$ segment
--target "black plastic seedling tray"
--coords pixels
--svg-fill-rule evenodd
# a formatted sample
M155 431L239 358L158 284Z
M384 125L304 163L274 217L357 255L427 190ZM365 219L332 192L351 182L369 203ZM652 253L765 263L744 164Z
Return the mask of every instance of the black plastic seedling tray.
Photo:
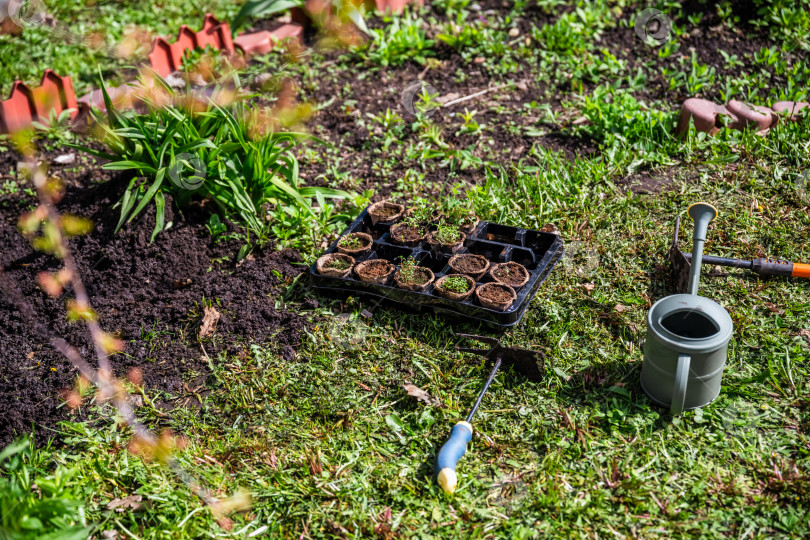
M460 302L437 296L431 284L425 292L417 292L400 289L391 282L387 285L379 285L360 281L353 272L345 278L324 276L318 273L314 263L309 269L313 287L322 292L343 296L354 295L370 296L422 311L432 311L456 316L471 322L481 322L500 327L510 327L519 322L539 288L564 253L563 241L558 235L481 221L468 235L460 252L482 255L493 263L516 262L524 265L530 274L529 281L517 291L517 298L506 311L492 310L479 304L474 293L465 301ZM381 258L398 265L400 257L412 257L422 266L430 268L437 278L453 272L447 264L452 255L433 252L425 241L415 247L402 246L391 241L389 230L393 223L378 223L373 226L366 208L340 236L363 231L374 239L371 252L356 258L357 263L370 259ZM324 254L336 252L336 240ZM492 280L488 273L475 286Z

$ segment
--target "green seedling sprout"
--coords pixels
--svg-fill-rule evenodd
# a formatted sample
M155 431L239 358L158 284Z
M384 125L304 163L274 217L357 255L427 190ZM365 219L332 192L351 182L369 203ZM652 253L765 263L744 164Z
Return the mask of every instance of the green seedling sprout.
M399 271L400 275L405 282L412 283L417 280L417 270L419 267L418 263L412 258L402 258Z
M335 257L327 262L325 266L327 268L333 268L339 270L343 270L347 269L351 265L349 261L343 258Z
M462 233L454 226L448 224L444 221L442 221L433 235L436 241L444 245L454 244L460 241L462 237Z
M359 238L354 236L346 236L340 241L340 245L348 249L361 249L364 245L363 241Z
M449 277L443 281L442 286L446 290L458 293L466 293L469 289L469 284L467 280L462 277L454 276Z

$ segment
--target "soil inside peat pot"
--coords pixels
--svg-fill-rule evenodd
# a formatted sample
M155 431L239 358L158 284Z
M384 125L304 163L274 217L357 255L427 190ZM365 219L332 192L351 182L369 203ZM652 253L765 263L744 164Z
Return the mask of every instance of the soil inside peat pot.
M516 294L514 290L507 285L496 283L487 283L478 287L476 291L476 295L480 303L485 307L501 311L505 311L516 300Z
M404 206L399 204L394 203L387 201L382 201L372 204L368 209L368 213L371 219L373 226L380 222L389 223L395 221L401 217L404 211Z
M355 259L348 255L340 253L330 253L320 257L316 263L316 268L319 274L330 277L347 277L350 273L355 264Z
M419 291L424 291L434 281L435 277L433 273L429 268L421 267L416 267L411 270L413 275L406 277L403 273L402 269L398 270L394 275L394 279L398 287L406 290Z
M238 264L235 257L242 244L237 241L214 242L207 230L208 206L194 203L180 214L167 194L165 220L174 225L149 242L155 223L154 204L148 205L141 216L114 235L120 209L111 207L120 199L130 178L120 173L105 183L94 183L97 170L91 166L80 173L61 174L67 189L58 210L88 218L96 225L89 235L74 237L69 241L93 308L103 329L119 337L125 343L123 352L110 358L116 375L123 378L134 368L141 369L147 393L164 392L169 396L155 400L156 406L167 409L199 403L189 388L204 396L210 391L209 362L219 362L220 353L248 354L252 343L261 344L291 361L310 323L304 317L275 307L274 299L304 267L297 251L258 249ZM39 337L6 295L0 293L0 447L35 429L38 445L57 434L53 430L59 421L86 418L84 413L71 413L59 397L61 391L74 387L77 373L71 364ZM77 348L87 361L94 355L85 324L67 323L65 303L70 294L54 300L37 286L38 273L58 271L63 265L53 256L33 250L17 229L17 219L36 201L20 192L4 198L0 211L0 260L7 277L29 302L37 318ZM203 301L210 302L221 315L213 335L202 340L209 359L204 354L198 337L203 317ZM317 302L308 299L305 304L317 307Z
M409 246L416 246L425 239L425 231L418 227L405 223L401 223L391 227L390 234L393 241L399 244Z
M468 275L477 281L481 279L490 267L490 262L484 256L470 253L455 255L450 259L448 263L452 270L456 273Z
M475 288L475 282L471 277L460 274L448 274L438 279L434 285L434 289L436 293L443 297L461 302L467 299L472 293ZM467 288L465 291L460 287L451 286L451 284L460 283L463 281Z
M362 262L355 266L355 272L360 280L366 282L380 284L386 284L394 272L396 268L392 263L384 259L372 259Z
M372 237L368 234L360 232L349 234L343 237L338 241L337 246L338 252L355 257L363 254L371 250L373 242Z
M495 281L509 286L516 290L518 290L528 282L529 278L529 272L524 266L518 263L510 262L499 264L495 264L490 271L490 274Z

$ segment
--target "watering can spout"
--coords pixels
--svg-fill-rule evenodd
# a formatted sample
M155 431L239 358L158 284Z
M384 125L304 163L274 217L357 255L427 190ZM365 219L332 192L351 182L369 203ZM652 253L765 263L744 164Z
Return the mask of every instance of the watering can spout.
M717 216L718 212L716 208L710 204L701 202L691 205L688 210L688 214L694 221L693 249L692 254L691 267L689 279L688 294L697 295L703 254L704 245L707 235L709 223Z

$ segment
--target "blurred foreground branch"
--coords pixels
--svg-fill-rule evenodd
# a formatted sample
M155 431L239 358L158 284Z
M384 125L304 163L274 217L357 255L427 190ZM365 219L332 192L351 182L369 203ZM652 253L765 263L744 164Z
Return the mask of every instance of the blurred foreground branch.
M129 449L148 458L155 458L164 463L212 512L220 525L229 530L232 524L225 514L244 505L244 501L236 504L232 501L218 501L192 474L188 473L171 453L176 443L169 435L157 436L138 419L128 399L128 392L114 374L108 355L121 349L123 345L118 339L102 330L90 305L88 296L67 240L68 235L88 230L77 217L60 215L55 206L61 196L61 187L49 180L44 167L37 164L35 159L29 156L26 166L37 192L40 204L34 211L20 218L20 227L29 238L41 229L43 235L32 239L33 246L51 253L64 261L64 269L54 274L43 272L39 277L40 286L51 296L59 297L65 285L71 285L76 299L68 301L68 318L86 322L95 348L99 368L93 368L81 355L78 350L40 321L30 304L0 265L0 288L18 308L22 316L41 338L49 343L75 366L84 381L93 383L98 389L99 401L112 403L123 421L129 426L135 436Z

